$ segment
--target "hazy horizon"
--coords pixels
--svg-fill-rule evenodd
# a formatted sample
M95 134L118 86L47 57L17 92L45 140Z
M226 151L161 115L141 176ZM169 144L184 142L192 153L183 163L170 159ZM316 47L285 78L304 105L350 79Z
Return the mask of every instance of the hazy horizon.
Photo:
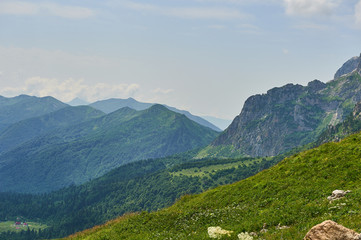
M95 0L77 1L11 1L5 0L0 2L0 95L8 97L24 94L39 96L51 95L64 102L68 102L77 97L89 102L103 99L132 97L141 102L156 102L187 110L196 115L232 119L239 114L245 100L251 95L264 93L269 89L291 83L304 85L315 79L326 82L332 79L335 72L345 61L361 53L361 0L255 0L201 0L145 1L109 0L100 2Z

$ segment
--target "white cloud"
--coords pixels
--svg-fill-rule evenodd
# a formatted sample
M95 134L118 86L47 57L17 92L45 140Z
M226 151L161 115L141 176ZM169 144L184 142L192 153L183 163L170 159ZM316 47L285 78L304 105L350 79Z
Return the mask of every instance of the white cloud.
M69 101L77 97L90 101L94 101L114 97L124 98L132 96L139 90L140 86L137 84L126 84L124 83L118 84L98 83L90 85L85 83L83 79L76 80L71 78L64 80L60 80L53 78L32 77L26 80L24 86L16 88L17 87L8 87L0 90L1 95L12 96L22 94L27 94L41 97L48 96L52 96L65 102Z
M152 92L156 94L168 94L174 92L174 89L166 89L156 88L158 89L154 89Z
M286 8L286 13L289 15L312 16L319 15L331 15L334 11L340 4L342 0L283 0Z
M127 2L123 2L123 5L131 9L138 11L147 12L160 15L167 16L192 19L217 19L221 20L238 19L242 19L247 17L247 15L242 13L237 10L232 8L200 7L166 7L149 4L145 4L126 1Z
M95 15L94 11L88 8L76 6L68 6L51 3L42 2L40 3L30 3L22 1L2 1L0 4L0 14L17 15L48 15L61 17L66 18L75 19L79 19L91 17Z
M357 26L361 27L361 0L356 4L355 9L355 19Z
M289 54L289 50L287 49L282 49L283 54L285 55Z
M38 6L32 3L23 2L15 1L6 1L8 2L3 1L5 2L0 2L0 14L5 14L24 15L36 15L39 10Z

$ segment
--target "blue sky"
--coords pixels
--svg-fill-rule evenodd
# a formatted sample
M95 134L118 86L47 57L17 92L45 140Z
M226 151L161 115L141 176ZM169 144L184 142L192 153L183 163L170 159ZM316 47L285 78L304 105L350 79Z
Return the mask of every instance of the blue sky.
M110 0L16 1L0 0L0 95L11 97L22 93L40 96L50 95L66 102L78 96L90 102L113 97L122 98L133 97L139 101L164 103L179 108L188 110L197 115L209 115L228 119L232 119L240 113L244 101L251 95L264 93L270 88L292 83L305 85L314 78L326 82L332 79L335 71L348 59L361 53L361 0L176 0L144 1Z

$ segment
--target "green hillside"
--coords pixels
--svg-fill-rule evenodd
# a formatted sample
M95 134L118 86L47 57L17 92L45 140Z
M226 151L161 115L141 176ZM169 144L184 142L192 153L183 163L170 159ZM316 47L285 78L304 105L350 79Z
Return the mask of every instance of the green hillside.
M151 158L157 158L189 150L207 145L216 137L218 133L206 127L201 126L183 115L175 113L160 105L155 105L151 108L141 111L136 111L128 108L124 108L94 120L58 130L27 142L11 151L7 152L0 156L0 173L2 180L0 191L33 192L46 192L74 184L79 184L100 176L114 168L133 161Z
M65 239L204 239L208 239L207 228L211 226L219 226L224 229L234 231L228 239L237 239L237 234L244 232L256 232L261 239L302 239L306 233L312 226L325 220L330 219L360 232L361 228L358 223L361 219L361 175L361 134L355 134L338 143L327 143L317 148L300 153L286 159L275 166L254 176L236 183L220 187L198 195L184 197L173 206L153 213L139 213L127 215L96 228L77 234ZM326 198L336 189L352 190L352 192L342 199L331 202ZM264 224L267 232L261 233ZM284 229L278 229L277 226L288 226Z
M0 131L6 127L14 123L25 119L39 116L58 110L69 105L63 103L52 97L43 97L41 98L33 96L21 95L16 97L8 98L0 96Z
M171 205L183 195L200 193L211 188L244 179L255 174L279 161L279 158L261 159L242 158L232 159L192 159L193 152L188 152L164 158L138 161L124 165L113 170L101 177L90 181L79 186L72 186L46 194L38 195L7 193L0 193L0 219L15 219L20 216L43 223L50 226L34 237L38 239L61 237L104 223L128 212L145 211L155 211ZM0 231L0 239L6 239L10 237L7 233Z
M5 129L0 133L0 153L7 151L31 139L54 130L58 128L71 126L77 124L97 118L105 114L100 111L93 108L86 106L72 107L68 106L54 112L53 112L37 117L26 119L15 123L11 125Z

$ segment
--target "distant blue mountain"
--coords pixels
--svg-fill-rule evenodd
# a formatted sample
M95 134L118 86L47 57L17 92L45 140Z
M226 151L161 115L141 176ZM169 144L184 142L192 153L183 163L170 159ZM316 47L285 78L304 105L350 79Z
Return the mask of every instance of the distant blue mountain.
M69 102L67 102L68 105L73 106L78 106L89 105L90 103L84 100L77 97L75 98Z
M125 99L111 98L112 99L103 100L92 103L88 106L90 106L96 109L100 110L105 113L110 113L122 108L127 107L131 108L138 111L147 109L156 104L154 103L147 103L139 102L136 100L132 98ZM216 131L221 132L221 129L208 121L198 116L192 115L190 112L178 109L170 106L164 105L164 106L170 110L184 115L191 120L196 122L211 129Z
M52 97L39 97L24 95L20 95L18 96L9 98L0 96L0 131L14 123L26 119L36 117L52 112L56 111L67 106L68 105Z
M226 119L218 118L210 116L202 116L202 118L203 118L209 122L220 128L221 130L225 130L232 122L232 120L230 119Z

